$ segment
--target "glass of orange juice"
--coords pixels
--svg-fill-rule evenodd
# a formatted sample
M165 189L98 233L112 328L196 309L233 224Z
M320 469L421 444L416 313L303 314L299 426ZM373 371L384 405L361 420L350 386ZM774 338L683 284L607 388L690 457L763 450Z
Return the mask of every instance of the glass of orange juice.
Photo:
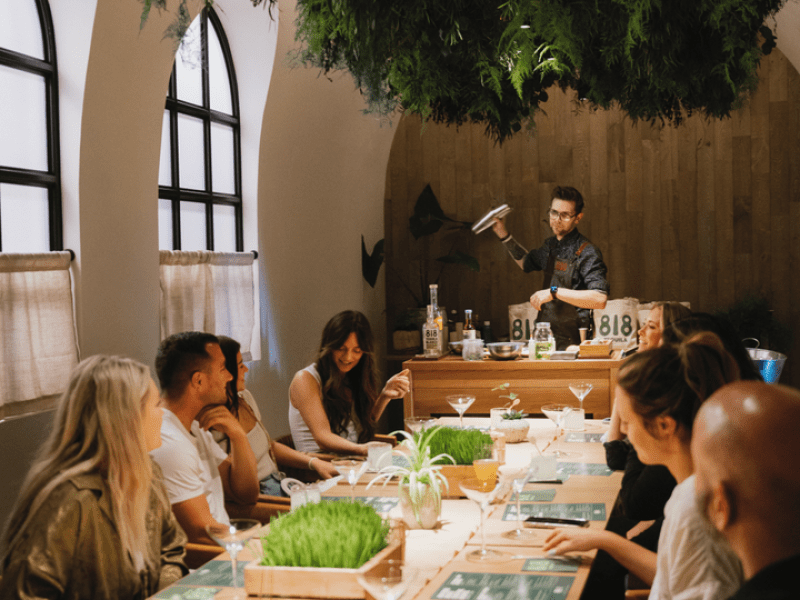
M473 466L475 470L476 478L480 480L485 489L494 489L497 481L497 475L499 463L495 458L481 458L473 461Z

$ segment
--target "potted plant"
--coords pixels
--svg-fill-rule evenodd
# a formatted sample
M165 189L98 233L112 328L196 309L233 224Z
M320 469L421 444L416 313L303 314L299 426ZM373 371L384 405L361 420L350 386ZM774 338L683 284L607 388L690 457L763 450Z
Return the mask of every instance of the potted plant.
M250 596L283 596L288 597L353 599L366 597L363 589L357 580L357 575L370 571L389 559L403 559L403 542L401 530L391 530L387 522L370 507L358 502L324 502L307 504L271 521L269 531L262 539L262 557L245 566L245 588Z
M426 318L426 306L429 302L429 283L439 283L444 269L448 265L455 265L477 272L481 271L478 260L467 252L472 239L471 222L455 220L445 214L428 183L420 194L416 202L413 214L409 219L409 230L413 239L420 243L419 260L414 261L410 269L405 265L399 268L389 260L385 261L393 280L407 291L408 308L398 313L389 306L389 319L394 322L392 337L392 346L397 352L421 347L420 329ZM362 235L362 274L365 281L374 288L385 255L385 239L378 240L370 254ZM436 234L450 240L447 254L433 258L431 243Z
M442 464L441 474L448 479L449 489L445 497L450 498L461 498L465 497L458 484L462 480L475 477L474 460L480 458L489 458L493 455L494 442L491 436L486 432L473 428L466 428L442 427L441 431L431 442L431 454L447 452L455 464Z
M518 395L510 391L499 398L506 398L510 401L505 407L498 409L491 409L491 415L499 414L499 418L496 422L493 418L492 426L504 434L506 443L518 443L526 440L529 429L529 423L523 419L528 415L520 411L514 410L514 408L519 402ZM503 391L509 389L510 384L506 382L495 388L491 391Z
M395 453L405 461L405 466L392 465L384 467L376 477L368 484L368 488L376 482L382 480L384 486L392 477L400 476L398 490L403 520L409 528L420 529L430 529L436 526L441 512L442 487L447 490L449 486L447 478L441 473L442 466L438 463L454 460L450 455L444 452L431 457L431 441L444 428L434 427L422 431L413 436L404 431L393 432L406 438L401 443L402 450Z

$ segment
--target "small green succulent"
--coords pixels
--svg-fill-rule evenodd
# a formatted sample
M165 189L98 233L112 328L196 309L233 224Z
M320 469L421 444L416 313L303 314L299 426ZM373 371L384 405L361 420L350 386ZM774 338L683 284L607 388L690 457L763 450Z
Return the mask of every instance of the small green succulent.
M528 415L522 411L518 411L510 409L501 415L504 420L520 420L526 417Z

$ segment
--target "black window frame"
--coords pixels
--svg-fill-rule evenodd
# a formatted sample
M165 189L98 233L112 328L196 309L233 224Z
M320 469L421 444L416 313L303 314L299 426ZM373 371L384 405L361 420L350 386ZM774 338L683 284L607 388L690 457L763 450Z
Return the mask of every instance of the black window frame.
M168 200L171 204L172 221L171 225L173 250L181 250L180 202L185 201L201 203L205 206L206 240L207 250L215 250L213 206L217 205L234 206L236 252L243 252L242 182L241 177L241 136L238 85L228 40L219 18L211 8L204 8L200 15L201 49L202 107L177 99L177 68L173 65L166 102L166 109L169 113L171 186L159 185L159 199ZM180 113L203 121L205 190L180 188L178 118ZM233 131L234 194L227 194L213 191L211 147L211 123L219 123L231 127ZM215 29L227 70L231 96L232 116L212 109L210 103L208 32L209 20Z
M0 183L43 188L48 192L49 241L50 251L63 251L62 192L61 187L58 76L56 47L53 23L48 0L33 0L36 5L39 19L44 59L36 58L0 47L0 65L42 76L45 82L47 149L48 171L19 168L0 165ZM0 252L3 252L2 238L0 233Z

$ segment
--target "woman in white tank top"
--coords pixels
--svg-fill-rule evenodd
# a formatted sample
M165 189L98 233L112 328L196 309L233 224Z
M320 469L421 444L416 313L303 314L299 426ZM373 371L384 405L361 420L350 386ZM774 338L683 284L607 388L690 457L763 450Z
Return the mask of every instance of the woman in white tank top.
M260 483L261 493L272 495L286 495L280 487L281 474L278 466L314 469L324 480L339 474L330 464L280 443L272 441L268 432L262 422L259 408L251 393L245 387L245 374L248 370L242 359L239 342L225 336L217 336L226 361L226 367L234 378L228 385L228 396L227 407L237 418L245 431L258 463L258 476ZM222 433L212 430L212 434L217 442L225 451L229 452L229 440Z
M379 382L375 360L373 335L368 321L362 313L355 311L344 311L334 316L325 326L316 362L296 373L289 389L289 420L295 448L307 452L330 452L367 455L367 443L374 435L376 423L391 399L404 397L409 388L408 370L404 370L391 378L379 393L378 388Z

